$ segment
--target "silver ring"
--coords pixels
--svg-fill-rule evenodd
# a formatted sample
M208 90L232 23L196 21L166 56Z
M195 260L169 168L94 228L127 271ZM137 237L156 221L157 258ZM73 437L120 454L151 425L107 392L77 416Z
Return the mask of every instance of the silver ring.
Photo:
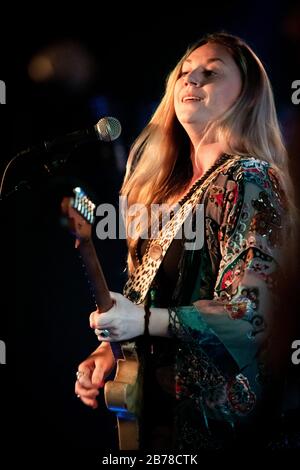
M76 374L77 380L79 380L84 374L85 373L81 371L77 371Z
M77 394L77 398L81 398L81 395L79 394Z
M100 335L105 338L109 337L110 335L110 333L108 329L102 329L104 330L100 330Z

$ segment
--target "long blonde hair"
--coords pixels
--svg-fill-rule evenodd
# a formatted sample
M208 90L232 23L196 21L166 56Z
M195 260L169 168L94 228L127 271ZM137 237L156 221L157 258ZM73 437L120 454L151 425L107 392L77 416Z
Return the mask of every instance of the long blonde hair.
M174 107L174 86L180 75L183 63L194 50L207 43L215 43L223 46L230 52L240 71L242 80L242 89L239 97L232 107L217 120L208 124L204 139L212 133L221 144L224 152L244 156L252 156L271 163L276 169L290 209L291 219L294 212L294 199L292 183L289 174L287 153L283 141L277 118L272 88L263 64L248 45L238 37L221 32L207 35L191 46L180 60L168 77L164 96L148 124L133 144L129 155L124 182L120 193L127 198L128 207L135 203L143 204L149 209L151 204L173 199L177 193L187 186L192 176L192 164L190 158L190 143L187 135L177 119ZM128 239L129 249L133 242ZM129 256L129 268L132 268Z

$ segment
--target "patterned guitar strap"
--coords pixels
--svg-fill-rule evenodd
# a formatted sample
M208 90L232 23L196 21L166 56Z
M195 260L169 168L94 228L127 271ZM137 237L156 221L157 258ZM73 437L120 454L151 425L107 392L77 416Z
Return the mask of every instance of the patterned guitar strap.
M175 213L173 217L162 227L158 234L157 238L153 238L149 243L141 263L130 276L123 289L123 294L134 303L138 304L144 302L149 289L156 275L166 253L176 234L196 205L210 184L216 177L221 172L231 165L235 161L241 157L224 154L218 160L195 184L188 193L184 201L180 207Z

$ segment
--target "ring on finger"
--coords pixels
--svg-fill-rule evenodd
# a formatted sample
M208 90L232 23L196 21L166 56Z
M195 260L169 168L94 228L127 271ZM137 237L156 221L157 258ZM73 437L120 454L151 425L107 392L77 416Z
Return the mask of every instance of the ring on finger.
M83 375L84 377L84 372L83 371L79 371L79 369L76 373L77 380L79 380Z
M108 338L110 335L110 331L107 329L99 329L95 331L97 335L102 337L104 338Z

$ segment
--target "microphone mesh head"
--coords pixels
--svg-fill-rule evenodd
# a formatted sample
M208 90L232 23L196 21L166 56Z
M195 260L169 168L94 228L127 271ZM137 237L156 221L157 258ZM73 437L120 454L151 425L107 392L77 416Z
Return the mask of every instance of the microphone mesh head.
M110 142L108 141L112 141L116 139L120 136L121 132L121 125L117 118L111 117L102 117L98 122L95 127L100 139L100 140Z

